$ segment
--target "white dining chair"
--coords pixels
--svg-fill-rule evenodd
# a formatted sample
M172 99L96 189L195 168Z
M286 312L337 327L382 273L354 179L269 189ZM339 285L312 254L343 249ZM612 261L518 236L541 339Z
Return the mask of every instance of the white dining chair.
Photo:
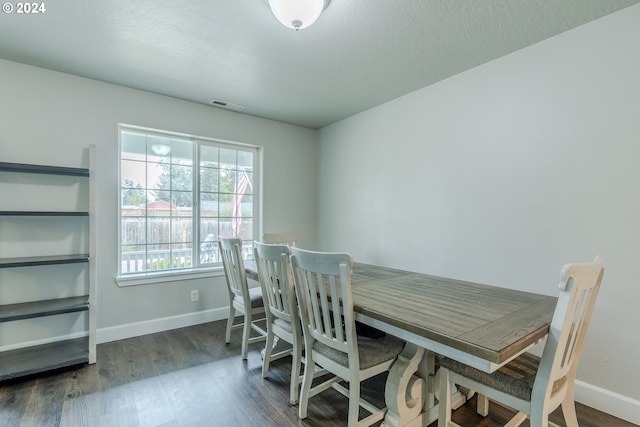
M302 352L304 344L296 299L289 255L290 251L287 245L266 244L255 241L254 253L266 311L267 327L267 336L263 358L262 374L264 379L268 377L269 366L272 361L291 355L292 361L290 387L290 403L296 405L298 401L301 378L300 372L302 360ZM291 345L278 353L273 353L275 337Z
M259 325L265 321L265 309L263 301L261 287L255 287L249 288L242 256L242 240L238 238L219 238L219 248L226 279L229 297L229 316L227 322L225 341L228 345L231 341L231 331L239 328L243 329L241 349L242 359L247 359L248 351L248 345L266 340L267 331ZM245 317L241 323L234 324L237 309ZM252 329L257 332L258 336L251 336Z
M303 419L307 417L309 398L329 388L333 388L349 399L348 420L348 427L368 426L381 420L385 416L386 408L378 408L360 397L360 382L389 370L404 346L404 342L390 335L376 339L368 337L357 336L354 315L350 279L352 263L351 255L346 254L314 252L295 248L290 248L292 254L291 260L305 343L306 361L300 395L299 416ZM312 387L313 373L317 364L334 375L330 378ZM359 406L371 413L366 418L359 420ZM348 389L338 382L343 380L348 382Z
M548 427L548 415L561 405L567 427L578 427L574 398L574 383L578 364L584 341L604 272L601 259L597 256L595 262L568 264L562 269L559 296L548 335L541 358L528 353L523 354L495 372L491 374L480 371L449 358L440 358L440 383L439 396L444 396L439 405L438 427L459 426L451 421L450 386L452 382L479 392L478 411L481 415L487 415L488 399L493 400L518 411L506 426L513 427L519 425L529 417L531 427Z

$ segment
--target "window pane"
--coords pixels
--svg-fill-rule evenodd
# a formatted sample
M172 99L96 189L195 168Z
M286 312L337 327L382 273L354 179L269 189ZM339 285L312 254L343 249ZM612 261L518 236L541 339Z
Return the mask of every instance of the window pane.
M224 149L220 149L220 167L228 169L235 169L237 164L237 151L235 150Z
M219 194L219 198L220 214L221 217L230 218L233 216L233 202L234 194Z
M171 221L172 243L182 243L186 247L192 247L192 226L193 222L191 217L179 217L177 218L172 218Z
M170 231L170 217L155 217L149 216L147 223L147 229L146 244L165 244L171 242Z
M123 131L121 134L121 145L122 159L127 159L144 160L146 156L146 135L128 131Z
M122 249L123 252L132 250L131 247L140 247L139 242L144 242L146 239L145 230L146 218L134 217L123 217L121 224L122 229L121 230L122 235L121 239Z
M167 137L163 137L152 135L148 135L146 139L147 155L147 161L158 162L168 159L171 153L171 139Z
M122 160L121 163L121 187L124 189L146 189L146 177L145 173L146 167L146 163L142 161Z
M133 214L129 211L132 209L139 209L141 206L143 209L146 202L146 192L144 189L128 187L123 187L121 190L121 201L123 209L122 215L127 216Z
M171 253L171 267L175 269L189 268L193 267L192 262L192 257L193 249L191 245L177 244L179 245L173 245Z
M217 193L201 193L200 212L200 217L217 217L219 213L219 205L218 201L219 197Z
M193 178L192 174L193 168L189 166L171 165L171 190L186 190L191 191L193 184Z
M202 166L217 167L219 162L219 148L206 145L202 145L200 148L200 165Z
M219 192L219 169L215 168L202 167L200 170L200 192Z
M253 236L252 232L253 226L253 222L251 218L243 218L236 227L238 228L237 237L238 237L245 241L249 240L253 240Z
M252 217L253 209L253 197L249 195L245 195L242 199L242 203L239 205L241 206L240 215L236 215L236 216L240 216L244 218L250 218Z
M218 185L219 183L218 191L221 193L235 193L235 170L221 169L220 168L219 173Z
M238 188L236 192L244 194L253 194L253 173L244 171L241 174L240 180L238 184ZM242 189L244 191L238 191Z
M238 151L238 166L243 169L252 168L253 168L253 153L251 152L242 151Z
M215 237L217 233L217 221L205 221L205 227L201 227L201 232L209 226L214 225L213 229L206 230L203 234L206 238L201 239L200 250L200 263L205 264L209 264L221 262L219 255L219 250L217 242L219 240Z
M151 189L160 189L169 190L171 182L170 177L170 165L167 163L160 163L150 162L146 164L147 173L146 174L147 186Z
M192 141L188 140L172 138L171 143L171 162L175 164L189 165L193 165L193 145Z
M165 270L170 268L171 260L171 253L170 246L165 244L166 245L149 245L146 260L147 270L152 271Z
M132 245L130 246L123 246L121 254L121 273L136 273L146 271L146 245Z
M193 204L193 192L185 192L174 191L172 194L173 202L171 206L173 216L192 216Z

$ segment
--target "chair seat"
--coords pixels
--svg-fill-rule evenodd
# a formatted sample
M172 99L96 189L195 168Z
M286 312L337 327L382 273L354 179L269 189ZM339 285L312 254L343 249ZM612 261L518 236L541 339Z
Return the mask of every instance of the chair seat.
M404 348L404 341L390 335L379 338L373 338L357 335L357 341L360 369L366 369L397 357ZM335 361L339 364L346 367L349 366L347 353L341 352L319 342L315 341L314 346L314 350L323 355Z
M276 326L289 333L293 333L293 328L290 322L287 321L279 318L276 318L273 322L275 326Z
M531 397L533 386L540 361L540 358L530 353L524 353L492 374L486 373L449 358L443 357L439 357L439 364L453 372L459 374L479 383L486 385L492 388L526 401L531 401ZM554 382L552 390L552 395L562 388L566 381L566 376Z
M251 304L251 308L263 307L264 305L261 288L257 287L249 288L249 296ZM234 301L243 304L244 302L240 296L237 295L234 297Z

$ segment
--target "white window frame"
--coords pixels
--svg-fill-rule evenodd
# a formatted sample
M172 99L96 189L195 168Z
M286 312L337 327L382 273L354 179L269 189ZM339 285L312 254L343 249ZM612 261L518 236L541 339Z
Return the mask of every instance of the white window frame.
M200 234L200 146L205 145L253 153L253 190L251 195L252 199L252 238L256 240L262 227L261 218L261 195L262 191L261 182L262 147L248 144L154 129L124 124L118 124L118 210L117 214L118 228L118 272L116 279L117 286L127 286L219 276L224 274L221 262L202 265L200 261L200 243L204 239ZM125 273L121 270L123 265L122 250L122 178L122 133L127 131L166 138L189 139L193 144L193 190L192 231L194 238L192 253L192 266L188 268L167 269L130 273ZM253 240L245 240L243 247L251 247ZM251 251L247 251L247 258L251 257ZM151 245L146 241L144 245Z

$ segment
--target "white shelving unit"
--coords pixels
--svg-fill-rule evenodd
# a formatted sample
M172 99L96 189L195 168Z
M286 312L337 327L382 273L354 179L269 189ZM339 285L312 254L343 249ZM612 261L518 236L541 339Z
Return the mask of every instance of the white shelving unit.
M2 269L50 268L55 265L83 263L87 265L88 292L84 294L51 299L33 300L16 303L4 303L2 296L18 291L10 287L20 286L20 283L3 283L4 276L0 275L0 322L18 322L50 316L62 316L73 315L79 312L87 312L88 324L85 332L80 338L75 334L69 334L70 338L58 340L55 336L49 340L45 339L43 344L33 345L27 343L22 347L0 352L0 381L73 365L96 362L96 286L97 274L96 265L94 180L95 146L89 146L89 169L0 162L0 172L5 173L34 174L42 175L43 183L50 185L48 177L55 175L66 176L79 181L88 180L88 201L89 211L67 210L69 211L32 209L24 210L4 210L6 203L0 204L0 227L3 220L11 220L15 223L16 217L52 218L50 222L45 222L45 226L55 227L54 218L75 218L79 222L88 220L88 253L4 258L0 258L0 273ZM37 283L44 289L48 283ZM37 245L37 241L27 243Z

